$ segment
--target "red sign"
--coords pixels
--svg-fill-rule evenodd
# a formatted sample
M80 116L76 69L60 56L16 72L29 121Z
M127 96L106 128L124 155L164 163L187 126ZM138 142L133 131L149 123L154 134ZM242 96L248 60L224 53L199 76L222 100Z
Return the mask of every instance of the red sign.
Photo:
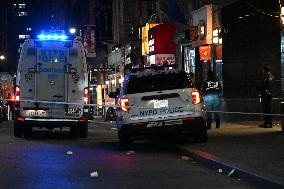
M83 28L83 43L85 50L86 48L87 54L86 52L87 57L96 57L95 46L95 29L94 25L84 25Z
M199 35L198 34L198 26L190 26L190 36L191 40L198 40Z
M173 40L173 37L175 33L176 27L175 23L171 22L166 23L162 24L161 24L154 27L149 30L149 53L150 55L159 54L175 54L176 52L176 45Z
M199 49L200 56L200 60L210 60L210 56L211 46L207 45L209 46L200 46Z
M216 45L216 60L222 60L222 46L218 45L217 47Z

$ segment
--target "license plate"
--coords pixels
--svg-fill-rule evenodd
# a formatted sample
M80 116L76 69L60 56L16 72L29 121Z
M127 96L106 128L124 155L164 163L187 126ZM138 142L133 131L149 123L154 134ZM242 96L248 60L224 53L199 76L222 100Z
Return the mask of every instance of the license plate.
M168 108L168 100L155 100L154 103L154 108Z
M48 112L43 110L30 110L28 113L29 116L34 117L44 117L48 116Z
M159 121L155 122L149 122L147 125L147 127L159 127L163 126L163 122L162 121Z

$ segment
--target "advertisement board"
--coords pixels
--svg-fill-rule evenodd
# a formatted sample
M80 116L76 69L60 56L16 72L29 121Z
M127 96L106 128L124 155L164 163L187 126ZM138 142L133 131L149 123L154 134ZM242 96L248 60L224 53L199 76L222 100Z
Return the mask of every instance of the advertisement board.
M148 33L149 29L154 27L160 24L158 23L148 23L143 27L142 28L141 36L142 44L142 55L145 55L149 53L149 42L148 44L149 39L148 36L149 38Z
M175 54L176 52L176 45L173 40L173 37L176 31L176 26L174 22L169 22L167 23L161 24L150 29L149 32L149 53L150 55L157 54Z
M213 28L212 30L213 22L213 16L212 18L213 12L213 5L211 4L207 5L206 5L198 9L199 10L192 11L191 16L192 14L192 25L191 30L192 28L191 34L193 34L192 43L192 47L196 47L207 44L212 44L212 36ZM197 28L197 32L196 30Z
M171 64L175 64L175 55L173 54L157 54L155 55L151 55L150 58L150 64L162 65L166 64L171 65Z
M95 46L95 26L93 25L84 25L82 29L83 45L86 51L86 56L89 57L96 57Z

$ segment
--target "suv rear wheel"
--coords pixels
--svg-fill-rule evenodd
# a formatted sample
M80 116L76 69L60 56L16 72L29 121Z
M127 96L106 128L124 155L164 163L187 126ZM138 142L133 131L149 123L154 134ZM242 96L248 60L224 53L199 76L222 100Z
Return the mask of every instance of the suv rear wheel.
M23 125L20 125L18 121L14 121L14 137L20 138L22 136L23 128L22 130Z
M207 130L206 128L201 128L203 129L200 129L198 133L196 133L195 137L195 141L197 142L204 143L202 142L207 142L208 139Z

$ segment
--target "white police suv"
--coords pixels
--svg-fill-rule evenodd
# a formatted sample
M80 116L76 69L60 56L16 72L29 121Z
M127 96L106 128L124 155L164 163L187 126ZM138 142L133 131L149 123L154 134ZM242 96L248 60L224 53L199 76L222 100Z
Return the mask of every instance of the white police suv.
M207 141L207 131L204 119L205 118L204 107L200 93L194 86L189 76L183 71L167 70L153 70L141 72L131 73L125 76L118 100L119 107L117 109L117 120L118 134L120 145L127 146L133 141L150 135L162 133L178 133L186 135L193 135L198 142L203 142Z

